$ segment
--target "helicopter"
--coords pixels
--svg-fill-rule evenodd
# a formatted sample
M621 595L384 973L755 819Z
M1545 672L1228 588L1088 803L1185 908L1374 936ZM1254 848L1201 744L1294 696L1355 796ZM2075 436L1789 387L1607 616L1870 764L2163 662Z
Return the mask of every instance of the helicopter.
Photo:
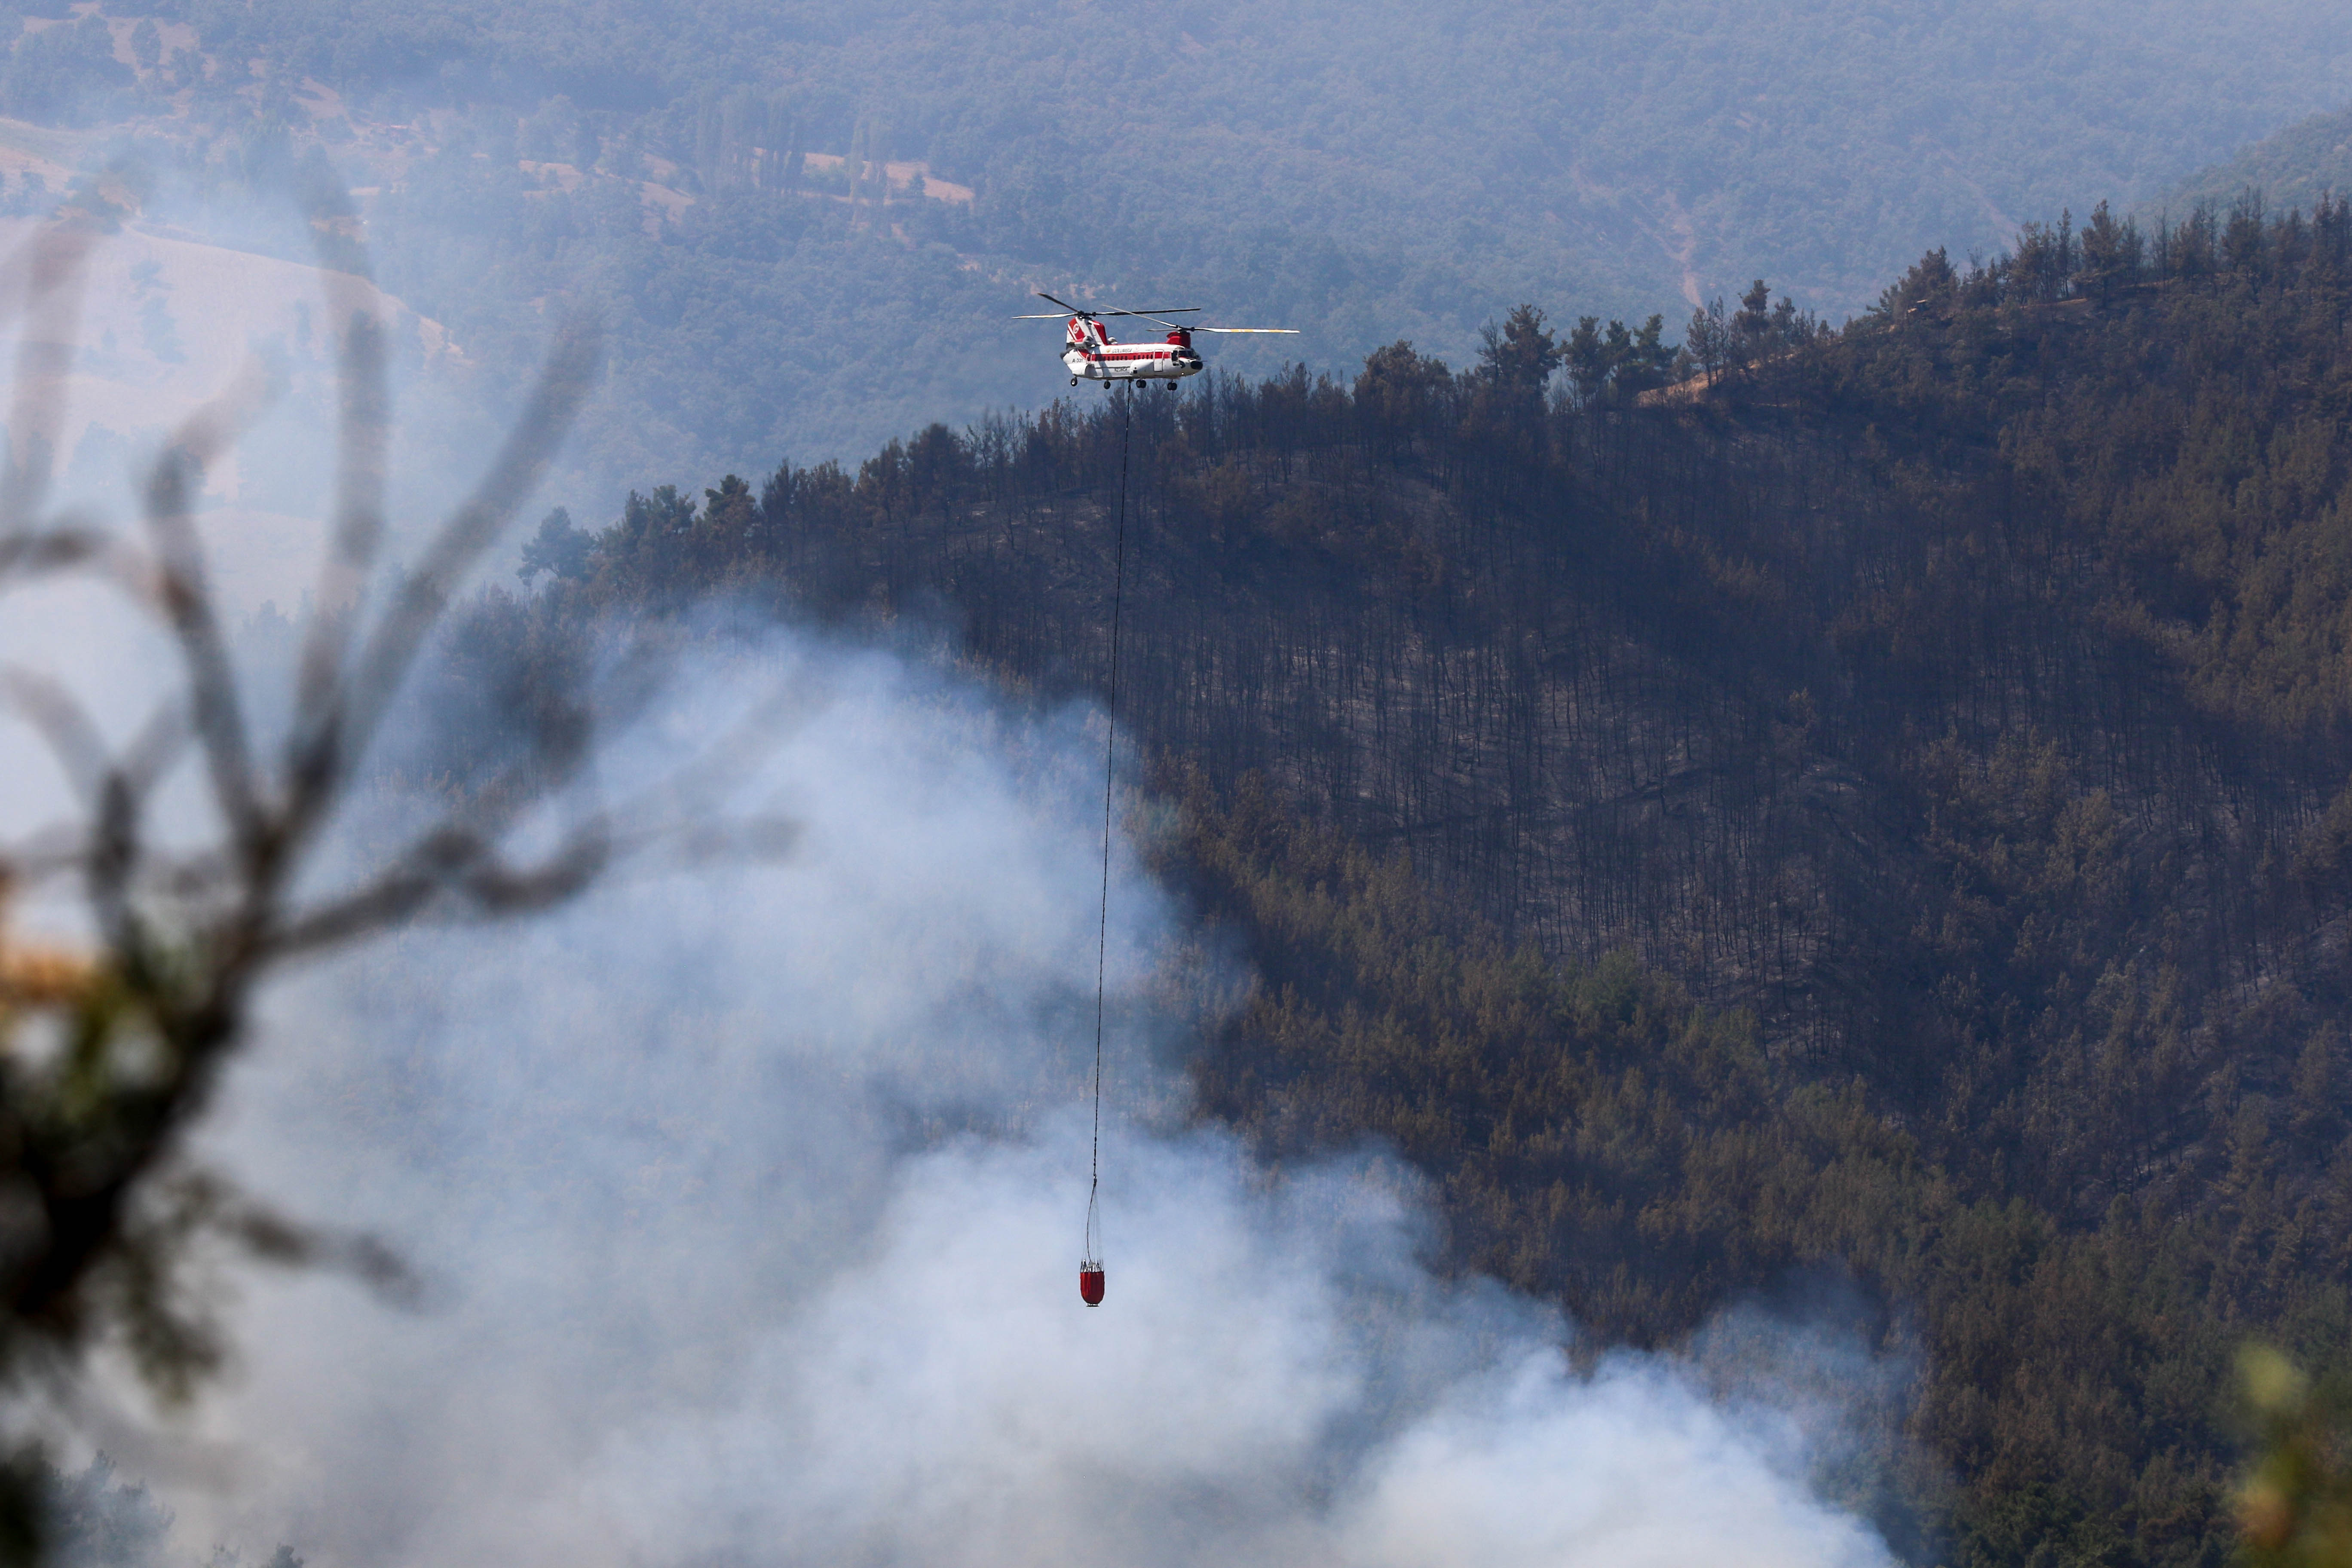
M1169 315L1200 313L1200 307L1091 310L1074 306L1041 290L1035 296L1061 307L1058 311L1015 316L1021 320L1067 320L1066 343L1062 358L1075 386L1082 378L1104 383L1163 381L1171 391L1179 378L1200 373L1205 366L1191 342L1193 332L1244 334L1297 334L1297 329L1220 327L1180 324L1161 319ZM1108 319L1130 317L1148 321L1168 330L1164 342L1118 344L1104 324Z

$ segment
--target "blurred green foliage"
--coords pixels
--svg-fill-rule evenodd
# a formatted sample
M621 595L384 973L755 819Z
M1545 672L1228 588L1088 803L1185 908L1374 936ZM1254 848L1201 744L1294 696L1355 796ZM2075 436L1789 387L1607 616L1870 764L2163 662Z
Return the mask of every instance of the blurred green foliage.
M2250 1568L2341 1568L2352 1560L2352 1400L2340 1363L2316 1381L2287 1356L2269 1344L2254 1343L2241 1352L2239 1363L2241 1395L2252 1434L2256 1458L2236 1500Z

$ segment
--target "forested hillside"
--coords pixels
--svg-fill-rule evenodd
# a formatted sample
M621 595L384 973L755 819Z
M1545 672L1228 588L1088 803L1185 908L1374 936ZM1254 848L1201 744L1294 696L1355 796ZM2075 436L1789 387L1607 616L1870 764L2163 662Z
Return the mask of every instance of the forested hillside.
M2224 207L2257 191L2280 206L2310 206L2321 200L2352 191L2352 109L2311 116L2238 151L2235 154L2180 182L2148 205L2154 209L2185 215L2200 204Z
M1321 269L1391 268L1381 302L1456 313L1425 289L1455 279L1491 289L1571 284L1620 309L1675 296L1687 269L1709 295L1736 283L1733 268L1760 264L1790 277L1809 303L1858 308L1879 276L1933 236L1991 248L2008 238L2011 220L2086 188L2132 197L2289 119L2352 97L2352 55L2331 8L2302 1L2032 4L1991 9L1841 1L1791 9L1768 27L1721 0L1686 0L1633 10L1606 5L1460 8L1182 0L1116 12L1087 7L607 3L591 9L530 0L444 6L192 0L188 17L220 48L266 57L362 98L428 81L528 111L551 92L599 113L689 118L696 95L778 95L824 151L845 153L856 127L993 198L1023 255L1111 284L1180 288L1248 270L1252 239L1325 236Z
M1206 305L1232 321L1297 326L1308 362L1336 371L1398 336L1460 362L1475 352L1477 324L1522 297L1632 321L1734 292L1760 268L1810 308L1842 318L1926 245L1990 254L2011 241L2017 218L2087 193L2135 203L2277 125L2352 100L2352 37L2323 0L2028 0L1996 7L1832 0L1762 20L1729 2L1468 7L1163 0L1136 7L505 0L422 5L368 0L178 0L67 21L62 2L29 6L0 78L0 113L76 132L68 142L0 125L0 143L48 159L38 191L15 177L12 198L37 209L71 175L143 163L144 216L242 246L299 243L261 219L286 185L330 169L352 184L387 286L455 334L494 398L568 308L588 307L611 323L611 377L574 450L578 494L646 482L667 463L693 470L858 453L923 420L1035 405L1055 390L1049 334L1008 321L1033 287ZM1278 369L1280 350L1229 339L1223 363L1254 377Z
M1090 688L1104 672L1117 476L1128 468L1125 712L1181 809L1166 863L1206 920L1239 933L1263 983L1195 1067L1202 1105L1284 1154L1381 1134L1442 1184L1456 1261L1553 1294L1610 1338L1669 1343L1717 1305L1822 1270L1852 1277L1923 1369L1906 1435L1883 1434L1873 1505L1919 1561L2217 1563L2228 1551L2228 1355L2249 1334L2339 1362L2352 1324L2352 1043L2344 1035L2352 859L2352 554L2343 544L2352 449L2352 207L2277 216L2242 209L2149 232L2111 218L2028 229L2015 252L1979 268L1930 252L1851 327L1829 331L1758 288L1675 352L1650 331L1515 311L1465 373L1395 343L1344 383L1307 374L1108 395L959 434L935 426L850 468L783 465L761 482L635 495L608 528L551 516L524 554L529 593L492 592L471 614L434 700L461 716L459 761L545 694L604 616L661 615L717 594L860 625L907 617L948 626L971 657L1040 693Z

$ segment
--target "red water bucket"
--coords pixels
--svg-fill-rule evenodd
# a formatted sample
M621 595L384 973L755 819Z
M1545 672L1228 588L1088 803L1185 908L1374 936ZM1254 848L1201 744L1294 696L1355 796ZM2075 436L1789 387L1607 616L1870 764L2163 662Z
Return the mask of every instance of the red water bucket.
M1079 1284L1081 1299L1086 1306L1097 1307L1104 1300L1106 1277L1104 1269L1097 1264L1083 1263L1079 1272Z

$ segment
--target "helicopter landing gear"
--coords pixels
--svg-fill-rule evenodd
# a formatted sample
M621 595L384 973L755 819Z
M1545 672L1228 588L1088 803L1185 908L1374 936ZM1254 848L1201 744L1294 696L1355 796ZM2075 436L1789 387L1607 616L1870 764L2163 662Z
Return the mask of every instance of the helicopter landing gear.
M1080 378L1075 374L1070 377L1070 384L1073 386L1078 384Z

